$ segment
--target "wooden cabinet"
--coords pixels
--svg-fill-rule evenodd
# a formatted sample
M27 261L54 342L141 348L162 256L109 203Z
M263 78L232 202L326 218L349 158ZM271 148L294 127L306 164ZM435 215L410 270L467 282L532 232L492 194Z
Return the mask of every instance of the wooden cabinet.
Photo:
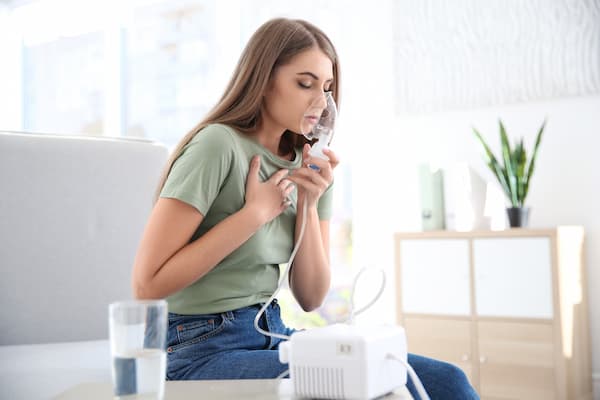
M483 399L497 400L504 399L592 399L591 363L585 271L583 263L583 229L579 227L559 227L554 229L540 230L513 229L505 231L396 233L395 238L395 254L397 286L397 320L406 329L409 351L450 362L462 368Z
M449 240L424 240L404 241L400 243L403 260L403 274L404 278L401 282L401 291L403 295L403 305L405 312L453 315L470 315L470 302L469 255L468 242L464 240Z
M558 396L559 390L556 386L556 378L559 372L558 364L555 360L553 325L544 323L501 321L481 321L477 323L479 366L479 377L480 391L483 397L503 399L565 399L568 397ZM573 398L586 398L584 397L569 397Z
M473 252L476 310L478 316L486 316L536 318L543 318L550 319L553 315L551 246L549 237L524 237L522 238L476 238L472 240Z
M434 357L449 362L458 366L463 370L471 382L473 382L472 354L472 329L470 321L466 320L438 318L423 318L407 316L403 321L403 325L407 333L408 338L409 350L412 353Z

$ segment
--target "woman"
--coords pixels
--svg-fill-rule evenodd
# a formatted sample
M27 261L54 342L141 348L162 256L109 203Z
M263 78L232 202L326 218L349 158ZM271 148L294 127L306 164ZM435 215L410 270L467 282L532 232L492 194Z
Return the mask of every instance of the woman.
M289 283L294 297L306 312L320 306L330 286L329 247L329 228L333 175L338 159L334 152L326 151L329 161L308 156L310 146L301 134L301 126L315 124L315 115L306 111L317 102L322 111L326 105L324 92L331 92L335 101L339 101L339 64L335 48L322 31L305 21L281 19L270 20L258 29L248 43L224 94L213 110L184 138L174 152L159 187L160 192L146 228L134 263L133 290L137 298L167 298L169 305L168 356L167 378L173 380L275 378L288 368L279 362L277 350L280 339L263 335L254 328L254 317L276 288L279 274L278 264L287 262L300 231L301 218L305 218L305 234L290 270ZM432 394L440 382L450 398L471 398L463 395L471 389L460 369L426 358L415 358L413 366ZM293 333L281 320L277 303L273 301L262 316L259 325L264 330L285 335ZM447 385L448 375L457 376L455 384ZM299 211L306 207L305 217Z

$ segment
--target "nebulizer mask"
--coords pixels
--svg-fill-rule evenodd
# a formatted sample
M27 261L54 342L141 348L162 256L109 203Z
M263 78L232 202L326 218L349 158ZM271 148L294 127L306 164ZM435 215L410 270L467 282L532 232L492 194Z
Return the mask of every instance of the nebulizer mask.
M309 140L317 139L317 142L313 144L309 152L309 156L320 158L324 160L329 160L322 150L326 150L333 137L334 127L337 116L337 108L331 92L329 91L314 100L307 110L304 114L301 125L302 134ZM319 169L313 165L308 166L314 169Z

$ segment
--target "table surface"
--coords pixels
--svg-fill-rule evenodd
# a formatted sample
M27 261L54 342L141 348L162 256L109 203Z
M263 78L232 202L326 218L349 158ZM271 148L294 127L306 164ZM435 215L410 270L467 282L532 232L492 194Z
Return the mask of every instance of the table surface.
M167 381L165 387L165 395L164 400L208 399L213 400L247 399L258 400L294 400L293 387L290 379L267 379L265 380L234 380L178 381ZM104 400L113 399L112 386L110 382L84 383L76 386L60 394L55 400ZM381 398L388 400L407 400L412 399L407 389L403 387L388 395ZM126 399L136 400L137 396L130 396Z

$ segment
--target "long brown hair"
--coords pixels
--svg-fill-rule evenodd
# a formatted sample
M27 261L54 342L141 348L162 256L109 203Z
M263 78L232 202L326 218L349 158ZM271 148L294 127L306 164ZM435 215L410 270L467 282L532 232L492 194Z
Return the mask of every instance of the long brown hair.
M160 179L156 195L157 199L176 159L180 156L185 146L205 127L210 124L219 123L231 126L244 133L253 132L261 122L261 109L263 95L276 68L289 62L295 55L316 46L329 57L333 65L333 81L330 89L334 99L339 107L340 68L337 53L331 41L320 29L306 21L277 18L266 22L253 34L242 53L235 70L221 98L211 111L185 135L172 152ZM290 148L302 146L308 141L302 136L285 132L284 136L288 142Z

